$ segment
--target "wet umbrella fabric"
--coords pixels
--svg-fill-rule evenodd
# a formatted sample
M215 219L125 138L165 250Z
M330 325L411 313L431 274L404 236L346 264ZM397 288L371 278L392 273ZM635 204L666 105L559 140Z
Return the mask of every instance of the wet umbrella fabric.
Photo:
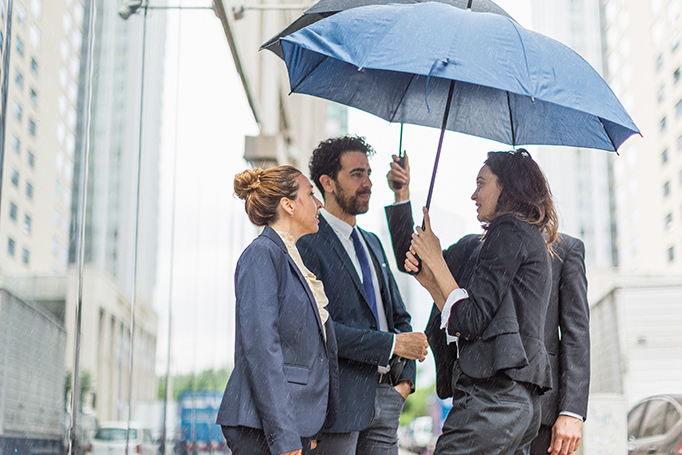
M616 150L629 136L640 132L601 76L578 54L555 40L525 29L509 18L496 14L471 12L436 2L414 4L374 5L350 9L326 18L281 39L292 91L324 98L367 111L389 121L436 127L442 127L448 92L454 80L454 91L445 128L513 145L545 144Z
M320 0L280 33L261 46L261 49L267 49L273 52L284 60L280 39L324 18L339 12L354 8L370 5L375 5L393 3L412 4L427 1L436 1L454 6L461 9L468 9L475 12L488 12L505 16L513 20L507 12L491 0Z

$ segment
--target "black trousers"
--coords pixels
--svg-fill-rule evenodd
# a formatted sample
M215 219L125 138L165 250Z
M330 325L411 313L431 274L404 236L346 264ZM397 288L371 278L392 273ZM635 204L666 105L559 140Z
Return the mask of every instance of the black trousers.
M534 386L515 381L502 374L490 378L480 379L472 378L464 374L456 361L453 373L453 406L443 425L443 432L437 442L434 455L528 455L531 443L537 434L541 420L541 411L539 395Z
M242 426L232 427L222 426L222 431L226 439L228 446L232 452L232 455L273 455L268 444L263 430ZM311 454L310 445L310 438L301 438L303 450L303 455L307 455Z
M552 430L552 426L545 425L541 425L537 437L532 441L531 445L530 454L533 455L546 455L549 453L547 451L550 446L551 440Z

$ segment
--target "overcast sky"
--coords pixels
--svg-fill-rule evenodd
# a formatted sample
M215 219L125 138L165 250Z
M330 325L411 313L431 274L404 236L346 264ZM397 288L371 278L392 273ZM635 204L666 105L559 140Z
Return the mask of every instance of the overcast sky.
M232 196L232 179L236 173L248 167L242 156L245 135L258 135L258 129L247 103L220 23L210 11L168 11L162 140L161 205L159 244L159 262L155 306L159 315L157 374L165 375L169 296L174 154L177 149L176 203L172 292L172 372L186 372L221 367L231 363L233 358L233 274L237 258L256 233L244 215L243 204ZM479 231L474 206L469 197L474 187L476 174L488 150L505 150L510 147L456 133L447 133L432 207L434 226L444 245L449 245L466 233ZM387 189L385 176L390 156L398 147L399 127L353 109L349 114L349 132L364 135L378 152L372 161L374 186L370 213L359 217L359 224L382 235L386 230L383 206L392 202L392 193ZM402 144L412 158L413 188L412 197L415 208L424 204L438 139L438 130L406 125ZM529 0L497 0L520 24L530 26ZM414 329L422 330L429 308L417 308L414 303ZM182 5L209 5L209 0L185 0ZM411 295L417 292L413 300L420 300L418 292L403 289L403 293ZM161 43L148 43L151 49L160 49Z

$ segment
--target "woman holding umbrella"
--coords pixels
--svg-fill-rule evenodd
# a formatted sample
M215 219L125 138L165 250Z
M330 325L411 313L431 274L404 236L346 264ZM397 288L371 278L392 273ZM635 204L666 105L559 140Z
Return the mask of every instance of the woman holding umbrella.
M334 330L325 308L328 302L322 283L304 266L295 243L302 235L317 232L320 202L314 195L311 183L299 170L291 166L280 166L275 168L246 170L235 177L234 184L235 194L246 202L245 208L250 220L257 226L263 226L262 233L248 246L239 259L235 274L236 311L235 356L234 368L227 385L217 418L233 455L300 455L309 453L316 445L316 435L324 426L334 424L338 401L338 370L336 340Z
M431 229L428 210L424 209L425 223L413 236L405 264L407 271L419 271L417 256L422 260L422 270L415 277L428 290L441 313L441 328L445 330L449 343L456 343L458 352L452 375L453 403L436 446L436 454L474 453L497 454L527 454L540 425L540 394L551 388L550 367L543 340L544 321L551 285L550 245L556 239L558 222L549 186L539 167L524 148L511 152L490 152L477 177L476 189L472 196L477 206L478 218L485 230L479 255L474 266L461 275L460 283L455 280L444 259L439 241Z

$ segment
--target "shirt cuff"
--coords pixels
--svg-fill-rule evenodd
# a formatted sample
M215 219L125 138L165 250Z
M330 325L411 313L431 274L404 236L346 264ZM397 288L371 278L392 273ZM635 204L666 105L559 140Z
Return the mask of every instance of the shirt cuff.
M563 415L575 418L580 420L583 421L585 420L584 417L578 414L566 411L563 411L559 413L559 415Z
M395 206L396 206L404 204L410 203L410 202L409 198L408 200L398 202L394 202L394 203L390 205Z
M464 288L459 288L452 291L449 295L441 311L441 324L440 328L446 330L446 336L448 345L449 344L458 340L458 337L450 335L447 330L448 322L450 317L452 306L459 301L465 299L469 297L468 292Z
M386 374L390 372L390 360L393 356L396 343L396 337L394 333L393 336L393 340L391 350L389 354L389 361L386 366L382 366L380 365L377 367L380 374Z

